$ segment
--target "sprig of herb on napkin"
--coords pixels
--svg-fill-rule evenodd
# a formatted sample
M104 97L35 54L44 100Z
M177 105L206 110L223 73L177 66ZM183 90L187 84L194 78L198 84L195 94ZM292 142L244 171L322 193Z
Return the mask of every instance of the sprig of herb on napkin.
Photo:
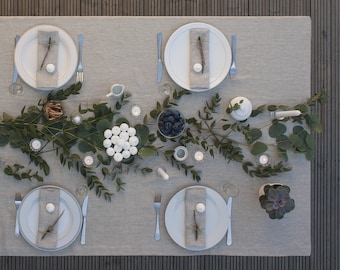
M46 59L51 48L52 44L52 39L53 38L49 37L48 45L46 53L41 64L40 69L40 71L43 67Z
M53 231L55 226L58 222L64 213L65 210L62 211L62 212L54 222L50 225L49 225L43 234L41 238L41 240L44 239L47 234Z
M201 57L202 73L203 75L205 63L205 59L203 51L203 47L200 35L198 38L198 44L200 52Z
M196 210L193 210L194 225L195 241L199 240L198 239L198 237L200 230L199 226L196 219Z

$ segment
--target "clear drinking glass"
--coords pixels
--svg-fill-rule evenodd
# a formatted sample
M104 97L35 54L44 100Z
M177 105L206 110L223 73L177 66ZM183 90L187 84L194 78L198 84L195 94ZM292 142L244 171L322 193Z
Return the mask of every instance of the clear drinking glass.
M222 183L221 186L222 191L226 194L227 197L236 197L239 193L239 191L236 185L228 181L226 181Z

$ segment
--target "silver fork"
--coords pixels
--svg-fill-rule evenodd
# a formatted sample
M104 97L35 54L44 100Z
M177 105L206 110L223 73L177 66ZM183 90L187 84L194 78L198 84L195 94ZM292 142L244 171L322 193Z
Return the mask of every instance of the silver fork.
M156 194L155 196L154 203L154 207L156 211L156 225L155 236L155 240L160 240L160 236L159 221L160 212L161 202L161 196L160 194Z
M16 214L16 219L15 232L15 236L18 237L19 237L19 210L22 200L21 193L17 192L15 194L15 198Z
M236 35L232 35L232 64L230 68L229 74L231 79L233 80L236 79L237 72L236 63Z
M78 35L79 53L79 61L77 69L76 78L76 82L83 82L84 78L83 77L83 69L82 60L83 42L83 35L81 34L79 35Z

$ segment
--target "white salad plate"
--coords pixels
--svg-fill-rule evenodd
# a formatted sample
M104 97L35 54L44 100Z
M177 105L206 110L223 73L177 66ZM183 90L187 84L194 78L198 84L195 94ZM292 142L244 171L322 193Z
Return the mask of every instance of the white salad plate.
M23 198L19 212L19 225L21 234L25 240L35 248L46 251L55 251L63 249L73 243L80 233L82 225L82 215L80 206L77 200L71 193L64 189L56 186L48 185L44 185L31 191ZM62 216L58 222L57 231L57 240L56 247L49 249L42 247L37 244L37 239L39 220L39 198L40 190L45 188L52 189L60 189L59 215L64 210L65 210Z
M166 228L171 238L180 246L188 250L199 251L208 249L214 246L221 241L221 239L225 236L227 229L227 208L226 203L222 196L213 189L203 186L196 185L185 188L176 193L171 199L168 204L165 213L165 222ZM187 247L185 243L185 193L187 189L194 189L197 188L206 188L206 223L205 227L206 243L205 247L192 247L194 246Z
M57 26L49 25L38 25L26 31L20 38L15 49L14 60L18 73L24 82L30 86L37 89L36 76L37 70L39 69L40 63L38 63L38 31L58 31L59 35L59 40L58 63L57 67L58 73L58 82L56 88L60 88L66 84L71 79L75 72L78 62L78 52L77 47L71 36L65 31ZM38 90L54 90L51 88L44 88Z
M196 22L198 23L189 23L177 29L170 37L166 45L164 55L164 60L167 71L169 75L175 83L185 89L197 92L209 90L219 85L226 77L229 71L232 59L230 46L228 41L222 32L212 25ZM209 67L210 87L206 89L191 89L190 86L190 48L190 30L195 28L205 28L209 30Z

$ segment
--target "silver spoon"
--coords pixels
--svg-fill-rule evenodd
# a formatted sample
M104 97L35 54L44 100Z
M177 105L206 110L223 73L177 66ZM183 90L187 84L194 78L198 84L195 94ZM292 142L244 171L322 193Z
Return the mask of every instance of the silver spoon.
M23 93L23 86L19 83L17 82L18 76L18 72L16 68L15 64L14 62L13 75L12 82L9 87L9 92L14 95L22 95ZM15 38L15 47L17 43L19 39L19 38L18 34Z

